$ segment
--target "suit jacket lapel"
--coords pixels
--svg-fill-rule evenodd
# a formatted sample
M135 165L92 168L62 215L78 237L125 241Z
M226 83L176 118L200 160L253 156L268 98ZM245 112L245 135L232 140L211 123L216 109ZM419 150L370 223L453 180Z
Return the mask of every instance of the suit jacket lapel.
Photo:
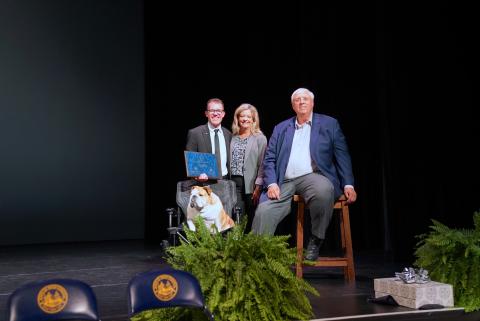
M294 135L295 133L295 116L292 121L289 124L286 129L285 141L285 145L284 145L286 150L285 151L286 155L290 155L292 147Z
M251 136L250 136L247 142L246 150L245 151L244 164L245 164L250 154L250 152L252 148L253 143L255 140L253 135Z
M204 125L204 126L202 129L202 140L204 145L209 153L212 153L212 149L210 136L210 132L208 126L209 125Z
M314 114L313 113L311 130L310 137L310 153L313 160L314 158L315 152L314 150L317 145L318 139L319 139L320 121L319 117L318 117Z

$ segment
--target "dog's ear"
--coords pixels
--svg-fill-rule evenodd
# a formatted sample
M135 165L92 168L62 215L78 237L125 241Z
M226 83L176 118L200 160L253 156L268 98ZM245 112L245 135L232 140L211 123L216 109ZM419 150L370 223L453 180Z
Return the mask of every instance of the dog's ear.
M212 191L212 190L209 186L205 186L204 188L207 192L208 195L211 195Z

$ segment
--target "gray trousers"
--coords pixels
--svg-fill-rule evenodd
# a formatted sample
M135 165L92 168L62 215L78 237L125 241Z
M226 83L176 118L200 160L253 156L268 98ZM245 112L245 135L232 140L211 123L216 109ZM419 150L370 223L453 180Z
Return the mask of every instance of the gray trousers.
M289 180L284 181L280 188L281 194L279 200L268 200L259 204L255 213L252 227L252 231L257 234L268 234L273 235L278 225L291 211L292 196L297 193L304 198L306 205L310 211L312 234L319 238L324 239L326 230L333 214L334 196L334 188L329 179L318 173L312 173Z

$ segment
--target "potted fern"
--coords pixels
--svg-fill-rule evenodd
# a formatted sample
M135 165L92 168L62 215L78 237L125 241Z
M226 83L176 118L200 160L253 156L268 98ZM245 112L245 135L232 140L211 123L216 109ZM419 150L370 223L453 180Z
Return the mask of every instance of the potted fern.
M200 217L195 218L196 232L185 229L186 237L189 242L183 242L178 247L169 247L167 260L174 268L189 271L199 279L208 306L215 316L215 320L243 321L248 320L306 320L313 316L313 311L306 293L319 295L317 291L303 279L298 279L290 269L296 258L295 249L289 248L287 240L290 236L262 236L249 233L244 235L244 224L236 225L226 236L219 233L211 234ZM173 320L206 320L203 314L176 308L171 311L154 310L139 315L132 320L136 321L147 320L164 320L167 316Z
M426 234L419 235L420 240L417 244L415 252L416 259L414 265L428 270L431 278L436 281L451 284L454 290L454 295L455 305L463 307L468 312L480 310L480 212L475 212L473 216L474 229L456 229L450 228L433 219L433 225L430 232Z

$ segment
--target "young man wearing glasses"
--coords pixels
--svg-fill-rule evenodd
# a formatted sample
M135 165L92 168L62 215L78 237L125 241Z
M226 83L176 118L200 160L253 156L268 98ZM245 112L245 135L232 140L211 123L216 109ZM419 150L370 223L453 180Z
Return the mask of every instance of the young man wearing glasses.
M233 134L226 128L221 126L221 123L225 115L224 105L221 99L216 98L208 99L205 115L208 120L207 124L201 125L188 131L186 149L188 151L207 153L215 154L217 159L219 176L228 179L229 175L230 151L230 142ZM202 174L197 177L197 181L204 182L209 179L206 174Z

